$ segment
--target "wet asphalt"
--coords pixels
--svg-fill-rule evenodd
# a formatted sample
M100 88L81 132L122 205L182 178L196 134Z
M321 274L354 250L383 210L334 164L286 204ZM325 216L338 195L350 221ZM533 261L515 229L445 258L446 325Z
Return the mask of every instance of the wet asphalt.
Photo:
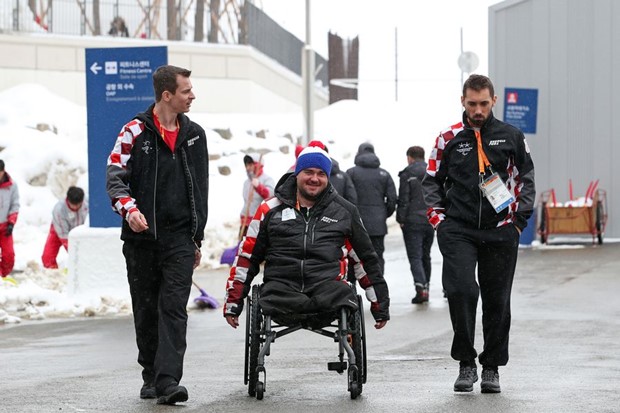
M392 318L384 330L375 331L367 308L368 380L360 397L352 401L348 395L346 376L327 370L327 361L336 361L337 346L331 339L303 331L278 339L266 361L267 383L264 399L260 401L250 397L243 382L245 317L240 328L235 331L225 323L220 310L192 310L188 325L188 345L183 383L189 390L189 401L175 406L159 406L152 400L138 399L141 382L131 317L39 321L0 327L0 412L297 412L564 412L620 412L620 305L616 296L620 288L620 243L590 244L588 240L539 248L525 248L520 251L512 298L512 322L509 364L500 369L501 394L481 394L478 382L471 393L453 393L452 386L458 372L458 363L450 358L451 332L447 303L441 293L441 258L434 246L430 304L412 305L413 286L400 232L396 227L386 239L386 278L390 286ZM196 281L212 295L222 299L226 270L197 272ZM482 343L479 308L476 344L480 352Z

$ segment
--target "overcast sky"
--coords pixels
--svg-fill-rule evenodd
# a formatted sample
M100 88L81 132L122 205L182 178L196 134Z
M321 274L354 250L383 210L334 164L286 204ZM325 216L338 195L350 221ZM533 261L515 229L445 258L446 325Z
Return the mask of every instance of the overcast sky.
M481 63L475 73L488 74L488 6L501 2L497 0L443 0L419 2L410 0L311 0L312 47L327 58L327 32L332 31L345 38L360 36L360 100L369 99L376 101L394 101L396 97L395 76L395 62L398 61L398 102L409 102L429 99L428 94L439 94L442 101L453 99L455 111L460 111L459 95L461 75L457 62L461 51L461 27L463 31L463 50L476 53ZM305 41L305 0L255 0L254 2L286 29ZM397 30L398 48L394 47Z

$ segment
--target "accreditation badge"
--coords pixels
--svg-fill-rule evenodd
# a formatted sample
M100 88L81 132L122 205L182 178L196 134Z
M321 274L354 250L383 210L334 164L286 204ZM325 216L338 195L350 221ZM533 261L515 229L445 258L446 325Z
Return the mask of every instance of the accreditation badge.
M493 173L491 176L478 185L487 199L495 210L498 213L510 205L515 199L497 173Z

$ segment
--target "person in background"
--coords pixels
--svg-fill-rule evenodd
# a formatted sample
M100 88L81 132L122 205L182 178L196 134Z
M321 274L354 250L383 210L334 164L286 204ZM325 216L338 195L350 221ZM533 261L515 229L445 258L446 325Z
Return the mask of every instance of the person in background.
M443 257L442 281L447 296L454 335L451 350L451 357L459 362L459 374L454 386L455 392L470 392L478 379L476 357L482 365L481 392L486 393L500 393L498 366L506 365L509 358L509 333L511 321L510 299L517 259L520 234L533 212L535 195L534 166L524 135L520 130L495 118L492 111L497 99L492 82L487 76L473 74L463 84L461 103L464 108L462 121L440 132L430 156L423 186L429 221L437 231L438 244ZM483 351L478 355L474 345L477 303L480 297L482 302Z
M129 33L126 24L125 20L119 16L115 16L110 24L110 28L108 34L115 37L129 37Z
M18 187L5 170L5 164L3 160L0 160L0 256L0 274L3 278L7 278L13 269L15 261L15 257L13 241L13 230L17 220L20 207Z
M331 155L330 158L332 165L331 173L329 179L330 182L336 191L347 200L353 204L357 204L357 193L351 177L346 172L341 170L338 163ZM323 149L327 152L329 152L326 145ZM312 142L308 145L311 146Z
M264 166L262 160L262 156L256 153L252 153L244 156L243 160L248 178L244 181L243 190L244 203L240 217L241 223L240 236L244 235L255 213L261 202L274 196L275 181L264 172Z
M406 152L408 164L406 168L399 173L400 180L396 218L401 227L408 258L416 292L415 297L411 300L411 304L420 304L429 301L429 286L431 275L431 258L430 253L434 238L434 231L426 216L427 209L423 194L422 183L427 166L424 160L425 153L423 148L419 146L412 146Z
M52 214L52 221L42 255L42 261L44 268L53 269L57 269L58 265L56 259L61 246L68 250L68 236L70 231L74 228L84 223L88 213L88 206L84 199L84 193L83 189L72 185L67 191L65 199L60 201L54 206Z
M369 143L361 143L354 161L355 166L346 171L351 178L357 194L357 207L376 252L379 257L382 274L384 270L384 238L388 231L386 221L395 211L397 200L397 195L393 179L385 169L380 168L380 161L374 151L374 146Z
M139 363L142 367L143 384L139 396L144 399L157 398L157 404L173 404L188 400L188 390L179 384L183 374L183 362L187 344L187 305L192 285L193 271L201 261L201 246L208 214L209 158L205 130L185 115L190 109L195 97L190 79L191 71L176 66L167 65L157 68L153 75L155 103L122 127L108 161L106 187L114 210L123 217L121 236L132 302Z

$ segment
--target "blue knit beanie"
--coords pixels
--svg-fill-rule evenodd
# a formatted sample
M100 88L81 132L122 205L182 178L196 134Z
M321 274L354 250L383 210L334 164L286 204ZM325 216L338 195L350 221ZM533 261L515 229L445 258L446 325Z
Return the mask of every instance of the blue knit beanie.
M323 170L329 178L331 172L332 164L328 154L322 149L318 147L308 147L301 151L297 159L295 170L295 176L302 170L310 168L317 168Z

